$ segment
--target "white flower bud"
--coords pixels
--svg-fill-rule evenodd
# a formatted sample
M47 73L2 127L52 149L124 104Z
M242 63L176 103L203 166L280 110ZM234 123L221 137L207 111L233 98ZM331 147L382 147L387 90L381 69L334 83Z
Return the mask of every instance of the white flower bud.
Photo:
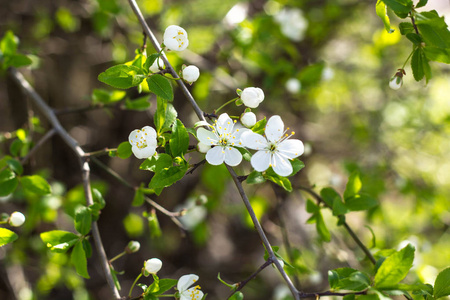
M199 70L199 68L193 65L192 65L185 67L182 72L182 78L186 81L191 84L196 81L199 77L200 73Z
M254 87L250 87L244 89L241 94L241 99L244 105L251 108L256 108L264 99L264 92L259 88Z
M162 266L162 261L159 259L157 258L153 258L146 261L145 260L144 267L147 272L151 274L155 274L160 270Z
M197 144L197 148L200 153L204 153L209 152L207 151L211 149L211 146L209 145L204 144L200 142Z
M17 211L13 212L9 218L9 224L12 226L16 227L20 227L25 221L25 216L20 212Z
M176 25L171 25L166 28L166 29L163 36L163 42L167 49L175 51L182 51L186 49L188 47L189 43L187 32L181 27Z
M240 118L241 123L246 127L249 128L253 127L256 123L256 115L252 112L245 112L247 113L243 113Z
M156 73L165 68L165 65L163 61L159 56L153 63L150 67L149 69L152 73Z
M125 249L125 251L129 254L134 253L138 251L139 251L140 247L140 243L137 241L130 241Z
M394 90L398 90L402 86L403 82L402 76L398 76L400 75L397 73L390 79L389 83L389 87Z
M298 93L301 89L301 83L298 79L294 78L290 78L286 83L285 86L288 91L289 92L293 94L294 94Z

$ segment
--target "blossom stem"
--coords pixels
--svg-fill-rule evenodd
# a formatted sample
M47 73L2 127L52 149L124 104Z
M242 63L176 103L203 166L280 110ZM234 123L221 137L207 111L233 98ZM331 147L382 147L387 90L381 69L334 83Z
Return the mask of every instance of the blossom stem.
M413 49L407 58L402 67L402 71L404 69L407 63L413 54L415 50L415 47L413 47Z
M214 111L215 114L217 114L221 109L230 104L233 102L235 102L238 98L239 100L239 97L235 97L237 98L234 98L230 100L224 104Z
M109 263L111 263L123 256L127 254L126 251L123 251L123 252L117 255L113 258L109 260Z
M128 296L130 299L133 290L134 288L134 287L138 281L142 276L142 273L140 273L135 280L132 285L129 292Z

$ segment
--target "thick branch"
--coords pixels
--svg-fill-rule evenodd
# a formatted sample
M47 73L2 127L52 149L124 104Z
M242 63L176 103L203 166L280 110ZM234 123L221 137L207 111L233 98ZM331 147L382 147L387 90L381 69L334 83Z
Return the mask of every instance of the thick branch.
M62 126L52 110L44 101L40 96L26 80L23 75L13 68L10 68L9 71L14 81L21 87L23 91L33 102L52 125L55 131L76 154L79 160L82 171L82 177L86 200L88 205L93 204L93 200L90 187L89 174L90 172L89 165L85 159L85 153L78 144L68 133ZM112 293L116 299L120 299L120 295L115 286L114 281L109 268L108 261L101 239L96 222L92 222L92 234L98 251L105 276Z

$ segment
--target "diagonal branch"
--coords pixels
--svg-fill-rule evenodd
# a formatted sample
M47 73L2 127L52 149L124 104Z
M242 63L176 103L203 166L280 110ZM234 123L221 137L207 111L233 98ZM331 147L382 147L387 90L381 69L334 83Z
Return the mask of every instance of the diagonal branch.
M25 94L29 97L42 113L49 121L53 127L53 129L75 153L79 159L82 172L82 178L85 195L88 207L94 203L92 196L90 185L90 170L89 165L85 157L85 153L78 144L76 140L72 138L66 130L62 126L53 111L44 101L23 76L20 72L13 68L9 68L9 72L14 81L19 85ZM92 222L92 234L100 259L101 264L107 281L112 293L116 299L120 299L121 297L116 287L108 264L108 260L103 246L97 224L97 222Z

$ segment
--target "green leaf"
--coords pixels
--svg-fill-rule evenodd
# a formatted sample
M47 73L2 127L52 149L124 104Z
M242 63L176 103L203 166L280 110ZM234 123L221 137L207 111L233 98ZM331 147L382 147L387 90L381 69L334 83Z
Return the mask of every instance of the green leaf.
M315 213L316 225L316 229L318 233L322 240L326 242L330 242L331 240L331 235L323 219L323 217L320 210L319 210Z
M251 129L253 132L263 135L265 131L265 127L267 123L266 117L258 121Z
M286 191L291 192L292 190L292 185L289 179L285 177L279 175L274 172L272 168L270 168L264 173L263 174L264 178L271 181L285 189Z
M410 0L383 0L383 1L387 6L393 10L396 15L404 19L411 10L413 6L413 2Z
M83 206L78 209L77 210L75 214L75 228L79 233L83 235L87 235L90 231L91 229L92 217L91 210L87 207Z
M94 188L92 190L93 200L95 204L98 204L99 208L99 209L103 209L105 207L106 203L101 193L98 189Z
M430 68L428 60L422 48L417 48L412 55L411 64L412 69L414 78L416 81L420 81L425 75L427 83L432 76L431 73L431 68Z
M136 189L133 199L132 206L141 206L144 202L145 201L144 194L143 190L141 188L137 188L139 189Z
M360 194L353 196L345 200L345 205L349 210L354 211L358 211L367 210L371 208L376 206L378 203L375 199L370 196L366 194Z
M149 188L154 189L157 195L160 194L160 190L158 193L157 189L167 187L173 184L177 181L183 178L185 174L188 169L188 164L183 164L179 166L172 166L161 170L156 172L149 184Z
M306 210L308 213L312 213L313 214L320 210L320 207L311 200L309 198L306 203Z
M164 77L158 74L155 74L147 78L147 83L150 90L159 97L160 97L169 101L173 101L173 91L172 86L167 78Z
M141 69L135 66L130 66L123 64L114 66L99 74L98 80L115 88L126 89L139 85L146 77Z
M130 157L132 154L132 145L127 141L120 143L117 149L117 156L122 159L126 159Z
M328 272L328 278L330 286L332 290L344 290L361 291L369 287L370 283L370 277L366 274L351 268L337 268L339 269L332 270Z
M89 258L92 256L92 247L88 240L86 239L88 238L84 238L82 241L84 250L86 254L86 257Z
M147 159L140 165L140 169L143 170L147 170L155 173L165 168L167 168L173 165L172 158L170 155L164 153L160 153Z
M19 40L14 34L11 30L8 30L3 37L0 42L0 50L5 56L7 55L11 55L16 53L19 42Z
M436 299L442 297L450 295L450 268L445 269L439 273L435 281L434 288L434 296Z
M430 46L426 46L428 47L423 48L426 57L430 60L448 64L450 64L450 48L441 48Z
M4 170L0 172L0 197L3 197L8 195L14 192L17 187L19 181L18 180L14 172L8 169L4 169Z
M129 110L142 111L146 111L151 105L151 103L149 101L149 97L150 96L146 95L145 96L132 100L127 99L125 102L125 108Z
M257 184L265 182L266 180L262 174L263 173L256 171L254 171L250 173L247 178L246 181L247 184Z
M333 206L334 201L339 200L341 201L341 196L332 188L324 188L320 191L320 195L322 199L328 206L328 207L332 208Z
M160 279L159 282L159 290L156 292L152 294L154 295L160 295L164 293L172 288L177 284L178 280L167 278L163 279Z
M240 300L244 299L244 296L242 292L238 291L239 292L235 292L230 298L227 299L232 300Z
M425 6L427 4L428 0L420 0L416 5L415 7L418 8Z
M387 14L387 8L385 4L382 0L378 0L376 4L376 12L382 21L385 27L385 30L389 33L393 33L394 31L395 30L391 28L389 18Z
M32 193L39 195L44 195L51 194L51 187L46 180L42 177L38 175L32 175L30 176L25 176L21 177L20 181L24 189Z
M14 171L17 175L21 175L23 172L23 168L21 164L18 160L14 159L8 159L6 162L10 169Z
M294 176L297 173L306 166L305 165L301 160L300 160L296 158L292 160L290 160L290 162L293 168L293 171L288 177Z
M346 186L346 188L343 195L345 200L347 201L347 198L349 198L358 194L361 189L362 185L358 172L353 172L350 176Z
M332 212L334 216L342 216L349 212L349 210L345 204L344 204L340 198L339 199L335 199L334 203L333 201ZM337 224L340 225L342 224Z
M12 231L4 228L0 228L0 247L1 247L16 240L18 237L18 235Z
M175 109L172 104L168 103L165 99L158 97L157 100L157 110L155 114L154 121L156 129L158 133L158 135L163 132L170 128L170 127L175 121L177 117L177 113Z
M172 130L172 134L169 142L170 146L170 150L172 154L173 158L178 156L182 157L187 151L189 146L189 135L185 128L185 127L182 122L178 119L176 119L176 121L173 125Z
M159 221L155 210L151 210L150 215L147 217L150 235L151 238L157 238L161 236L162 234L162 230L161 230Z
M378 269L374 279L374 283L376 288L388 288L394 286L399 282L405 278L409 271L412 266L414 258L414 254L415 248L410 244L409 244L401 250L387 257Z
M419 46L423 41L421 37L415 33L410 32L412 33L407 33L406 36L414 45Z
M122 100L124 96L125 98L126 92L124 91L109 91L102 89L95 89L92 93L92 102L95 104L99 103L106 104L113 103Z
M400 32L402 35L406 35L406 34L414 32L414 28L412 24L408 22L401 22L399 25Z
M13 67L18 68L24 66L30 65L32 62L32 61L28 56L21 54L12 54L4 57L4 65L8 67L10 66Z
M88 273L87 266L87 262L86 255L84 250L83 245L81 242L77 242L79 243L76 243L72 251L71 256L71 261L74 265L76 270L79 275L87 279L91 278L90 277Z
M63 253L67 251L71 247L79 240L79 236L71 232L59 230L54 230L52 231L44 232L40 234L42 240L50 250L50 251L58 253Z
M450 32L447 27L444 17L440 17L437 12L433 10L434 11L423 12L415 14L416 24L427 46L432 46L440 48L450 48Z

